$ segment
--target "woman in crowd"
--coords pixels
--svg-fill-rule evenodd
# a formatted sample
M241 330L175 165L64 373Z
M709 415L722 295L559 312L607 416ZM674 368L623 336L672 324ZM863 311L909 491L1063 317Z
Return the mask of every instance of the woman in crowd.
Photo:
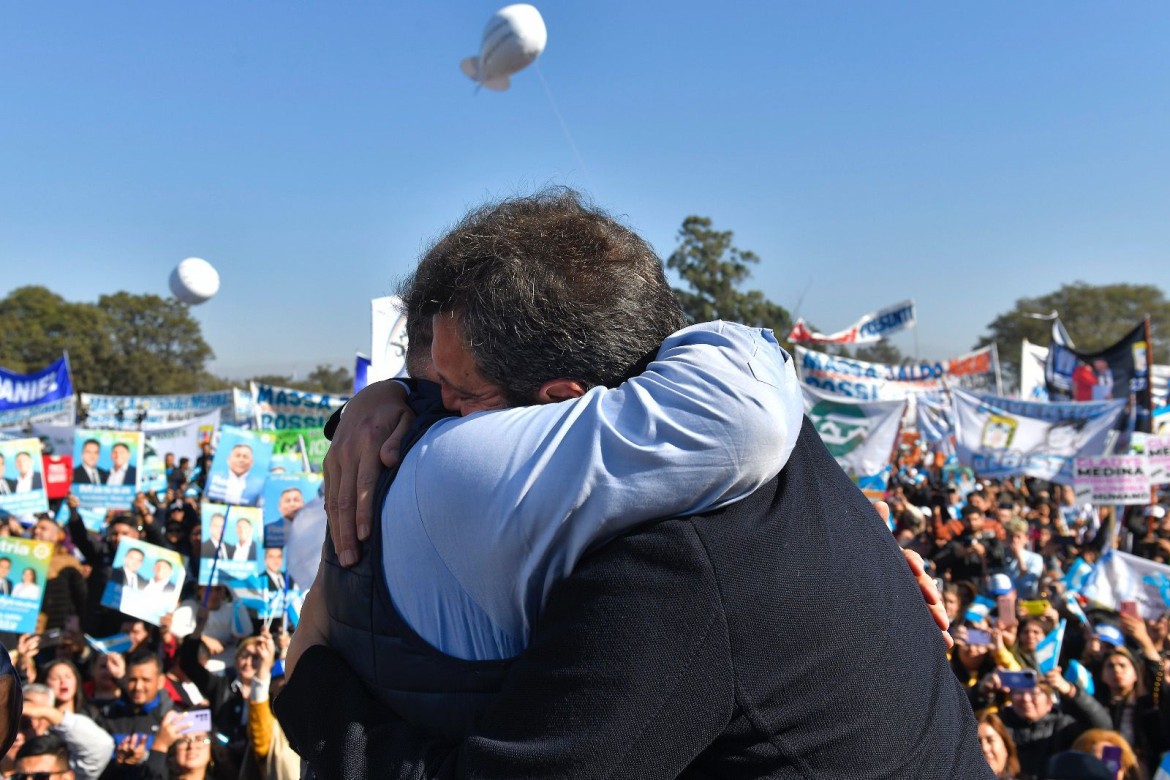
M967 691L973 710L979 711L993 704L998 685L993 676L997 669L1020 670L1020 666L1004 645L1001 631L983 622L978 630L985 630L990 636L991 644L971 644L970 629L962 625L955 633L956 644L951 659L951 666L959 681Z
M986 713L978 720L978 734L985 757L997 780L1015 780L1020 770L1020 766L1015 744L1000 718L995 713Z
M1148 663L1139 662L1127 647L1114 647L1106 656L1097 693L1098 698L1108 709L1113 727L1136 752L1147 774L1157 766L1166 743L1162 730L1160 703L1151 693L1147 679L1151 676L1160 676L1162 667L1161 660Z
M1022 668L1039 669L1035 656L1035 650L1047 633L1043 620L1037 616L1031 616L1021 621L1017 634L1017 639L1013 650L1013 654Z
M219 747L207 731L182 733L187 724L187 714L173 710L164 717L143 767L142 780L235 780L238 774L222 756Z
M73 662L67 659L55 659L47 664L43 670L43 678L46 685L53 691L56 702L56 708L63 714L71 713L82 714L85 700L82 690L82 684L80 672Z
M1104 747L1111 746L1119 748L1121 753L1121 768L1115 780L1146 780L1136 755L1128 742L1118 732L1101 729L1091 729L1083 734L1073 743L1072 750L1080 751L1091 754L1100 759L1104 759Z

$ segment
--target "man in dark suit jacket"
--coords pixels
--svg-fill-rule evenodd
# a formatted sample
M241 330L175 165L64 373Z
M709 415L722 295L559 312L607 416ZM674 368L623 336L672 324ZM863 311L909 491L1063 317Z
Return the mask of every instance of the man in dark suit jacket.
M3 476L5 468L5 459L2 453L0 455L0 495L10 494L15 492L16 480L4 478Z
M122 566L111 571L110 582L120 585L125 589L142 590L148 585L149 580L138 573L144 560L144 555L141 550L132 547L125 554Z
M136 468L129 465L130 457L130 449L125 443L118 443L113 445L110 452L113 469L107 475L105 484L110 484L110 479L121 472L122 475L119 485L136 487Z
M42 476L33 470L33 462L31 454L27 452L19 452L16 457L16 462L18 470L18 477L12 484L13 492L28 492L43 489L43 485ZM27 488L23 490L18 489L19 483L23 480L27 480L28 484Z
M0 557L0 595L8 596L12 594L14 583L10 580L8 576L11 570L12 563L10 558L5 557Z
M290 742L321 777L627 778L993 777L980 750L970 706L946 661L945 645L887 528L829 454L806 419L788 465L768 483L735 504L699 516L665 521L605 544L552 589L524 653L505 664L507 673L485 712L452 743L412 724L412 712L391 712L368 692L335 652L321 644L306 651L274 706ZM467 242L443 239L432 252L458 256ZM513 347L470 335L466 343L517 354ZM427 650L405 642L396 649L407 663ZM436 699L427 688L415 688L420 706ZM559 378L573 373L524 359ZM514 273L528 284L542 274ZM443 397L459 401L444 379ZM485 679L501 666L484 664ZM319 618L303 614L302 628ZM545 257L569 257L550 248ZM551 300L538 291L527 300Z
M99 468L97 464L100 457L101 445L96 439L88 439L83 444L81 455L81 463L74 469L72 481L75 484L96 484L105 485L109 475L107 470Z
M230 560L234 552L234 547L223 539L223 531L225 523L224 515L216 513L212 515L209 521L209 539L202 542L201 547L201 558L211 560L217 557L222 560Z

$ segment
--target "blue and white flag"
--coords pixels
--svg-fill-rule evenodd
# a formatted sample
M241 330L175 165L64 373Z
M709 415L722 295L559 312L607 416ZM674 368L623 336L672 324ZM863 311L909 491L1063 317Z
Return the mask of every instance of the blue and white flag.
M124 633L114 635L99 639L86 634L83 635L88 645L97 652L102 654L117 653L126 653L133 646L133 641L129 635Z
M1093 570L1093 566L1085 561L1079 555L1070 565L1067 573L1063 579L1066 591L1080 591L1085 584Z
M879 475L889 466L900 424L906 405L905 400L865 402L850 398L831 394L802 383L805 411L829 451L841 467L855 482Z
M1081 691L1091 696L1095 694L1095 686L1093 677L1087 668L1074 659L1070 659L1069 667L1065 672L1064 679L1076 686Z
M969 622L975 624L979 624L987 619L991 609L996 606L996 602L982 595L976 595L975 599L968 607L964 615L964 619Z
M1121 601L1131 600L1137 602L1138 612L1147 620L1155 620L1170 609L1170 566L1115 550L1109 550L1098 562L1082 587L1082 593L1086 598L1107 608L1119 611Z
M1058 664L1066 626L1066 619L1061 619L1056 629L1049 633L1036 647L1035 654L1039 672L1043 675L1053 670Z
M1170 780L1170 751L1164 755L1158 768L1153 777L1153 780Z
M918 396L915 412L919 435L932 451L939 451L949 456L955 453L953 436L954 432L953 412L950 402L935 394L930 393Z
M1074 593L1064 593L1062 597L1067 611L1071 614L1083 625L1089 625L1089 621L1087 616L1081 607Z

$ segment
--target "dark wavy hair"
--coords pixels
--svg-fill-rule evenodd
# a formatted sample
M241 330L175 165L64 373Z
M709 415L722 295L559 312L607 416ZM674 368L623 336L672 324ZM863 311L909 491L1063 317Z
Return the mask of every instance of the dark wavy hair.
M467 346L485 379L501 388L510 406L530 404L543 383L556 378L573 379L587 386L615 386L641 371L666 337L687 324L682 308L665 278L662 263L647 242L571 189L556 188L476 207L425 253L414 273L401 287L410 341L427 337L432 315L449 312L459 318Z

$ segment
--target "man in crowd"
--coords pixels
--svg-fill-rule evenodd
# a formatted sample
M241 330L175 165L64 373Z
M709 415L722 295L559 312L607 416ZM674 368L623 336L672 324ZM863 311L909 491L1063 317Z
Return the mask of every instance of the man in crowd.
M173 707L171 698L163 693L165 680L158 655L149 651L127 658L125 662L125 678L122 682L123 696L100 708L99 724L111 734L116 744L112 777L136 777L136 765L142 762L164 717Z
M83 443L81 454L81 464L74 469L72 483L77 484L85 484L102 485L107 483L109 472L97 466L101 451L101 445L97 440L90 438Z
M116 748L112 736L84 714L60 711L57 707L53 692L46 685L30 684L24 687L24 716L29 719L29 728L26 737L26 744L34 738L52 733L60 737L64 742L68 752L68 766L80 780L97 780L109 763Z
M941 573L949 572L953 580L968 580L980 582L989 574L999 570L1003 565L1003 546L993 532L984 530L984 513L974 505L969 504L962 509L963 533L949 543L933 560Z
M71 759L68 746L62 738L54 734L45 734L28 739L17 753L15 769L17 773L29 778L49 778L53 780L72 780L76 776L71 767Z
M915 588L888 530L836 465L806 421L785 470L735 504L701 515L662 522L604 545L550 592L525 652L510 664L500 686L479 690L494 695L482 717L452 743L444 743L386 712L331 650L321 645L308 649L275 706L291 742L325 776L446 777L718 776L723 777L855 776L988 777L964 695L945 665L944 648ZM591 384L614 386L640 371L645 350L615 367L613 380L591 383L573 377L597 374L588 364L596 330L627 335L677 309L651 249L613 221L565 194L508 202L473 214L424 259L419 274L433 258L480 295L438 308L432 350L446 406L464 411L577 397ZM612 276L632 253L642 264L632 278ZM407 698L409 719L425 717L424 700ZM322 689L340 693L335 702L309 703ZM444 495L458 495L459 473L449 473ZM567 340L533 326L570 328ZM542 462L538 453L516 453L521 464ZM563 319L593 313L587 328ZM766 368L757 381L776 381Z

